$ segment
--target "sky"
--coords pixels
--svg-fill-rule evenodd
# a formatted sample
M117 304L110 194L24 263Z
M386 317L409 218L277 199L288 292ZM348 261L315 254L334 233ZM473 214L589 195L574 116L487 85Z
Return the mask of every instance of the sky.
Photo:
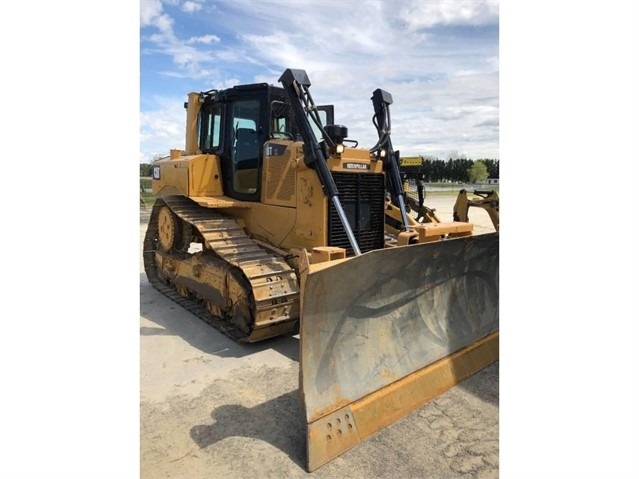
M295 0L242 1L198 0L140 0L140 162L151 162L156 155L166 156L171 148L184 148L185 113L182 106L188 92L231 87L238 84L262 82L278 85L278 78L287 67L306 70L311 82L311 94L316 104L334 104L335 122L348 127L349 137L364 147L374 145L378 137L372 122L372 92L379 87L392 94L391 118L393 146L405 156L424 155L445 159L451 157L499 159L499 6L497 0L397 0L393 1L373 0L321 1Z

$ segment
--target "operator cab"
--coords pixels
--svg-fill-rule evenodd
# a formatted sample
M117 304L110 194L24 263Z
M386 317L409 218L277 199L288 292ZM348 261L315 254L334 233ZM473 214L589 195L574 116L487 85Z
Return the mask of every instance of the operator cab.
M260 201L260 180L262 172L264 145L271 139L295 141L302 140L289 102L283 89L262 83L235 87L225 90L202 93L202 103L198 120L199 149L204 153L219 155L223 179L224 192L227 196L244 201ZM319 108L325 126L333 123L333 105ZM316 133L317 138L322 139L319 129Z

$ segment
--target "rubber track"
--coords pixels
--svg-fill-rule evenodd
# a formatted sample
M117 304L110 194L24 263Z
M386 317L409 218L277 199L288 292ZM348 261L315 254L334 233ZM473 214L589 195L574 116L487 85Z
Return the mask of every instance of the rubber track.
M143 245L143 258L145 271L149 281L154 288L178 304L226 335L239 342L246 342L248 337L246 333L229 322L215 316L204 306L201 299L184 297L158 276L155 259L156 247L156 239L158 235L158 213L162 206L167 206L184 222L189 223L193 233L197 231L204 240L203 251L215 254L231 265L244 270L246 278L251 282L251 276L246 273L246 268L261 264L277 265L280 269L270 272L269 276L282 275L295 275L294 271L284 259L256 245L237 223L231 218L226 217L211 209L202 207L188 198L179 196L171 196L157 199L153 207ZM232 246L236 246L234 253L226 253L221 249L216 247L214 237L218 231L232 232ZM299 301L299 289L287 293L285 300L292 304ZM237 247L240 243L248 246L247 250L237 254ZM296 323L299 318L292 318L287 322ZM247 297L253 297L250 291ZM282 326L282 320L276 324ZM228 236L224 242L228 244ZM211 229L212 224L217 227Z

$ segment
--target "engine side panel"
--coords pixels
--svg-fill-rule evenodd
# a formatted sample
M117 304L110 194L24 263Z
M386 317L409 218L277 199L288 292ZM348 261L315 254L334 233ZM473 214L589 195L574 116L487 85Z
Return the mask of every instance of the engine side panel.
M223 192L219 157L216 155L202 154L186 156L182 156L174 149L172 157L165 158L154 162L152 187L153 193L159 196L173 195L178 194L191 197L203 197L208 196L213 197L222 196Z

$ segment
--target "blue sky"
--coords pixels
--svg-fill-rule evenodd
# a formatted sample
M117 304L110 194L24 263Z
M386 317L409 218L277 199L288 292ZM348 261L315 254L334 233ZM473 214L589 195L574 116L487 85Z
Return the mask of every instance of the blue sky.
M170 148L182 148L184 144L184 112L182 105L188 92L227 87L242 83L265 82L275 84L286 67L306 69L312 83L311 92L317 104L335 104L336 122L348 126L350 138L358 140L361 145L373 145L377 138L372 119L371 93L379 87L392 93L394 102L391 108L393 144L404 155L461 156L473 158L499 158L499 3L493 0L419 1L400 0L340 1L293 1L141 0L140 8L140 162L150 162L155 155L167 155Z

